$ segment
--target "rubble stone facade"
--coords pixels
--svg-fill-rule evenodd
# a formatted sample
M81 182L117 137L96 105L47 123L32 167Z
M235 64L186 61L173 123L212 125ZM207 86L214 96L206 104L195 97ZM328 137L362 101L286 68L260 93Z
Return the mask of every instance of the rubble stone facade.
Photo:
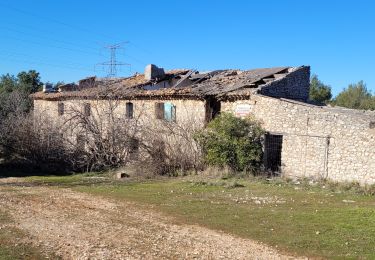
M304 103L258 95L254 95L250 100L240 100L233 102L222 102L222 111L235 112L237 106L248 103L251 107L251 114L257 119L261 121L264 129L272 134L282 136L281 163L281 171L283 175L290 177L302 177L330 179L336 181L354 181L364 184L375 184L375 130L372 125L375 120L375 113L348 109L315 106Z
M128 83L113 86L115 91L122 89L126 92L113 92L117 100L96 99L91 96L87 96L83 90L54 93L39 93L34 96L34 114L45 115L63 121L66 116L59 114L59 103L63 103L66 111L73 108L84 109L84 104L90 104L92 111L106 111L110 102L116 102L116 114L125 117L127 104L131 102L135 117L150 125L162 125L156 111L159 102L174 106L175 120L177 124L189 126L198 129L202 127L219 112L230 112L240 117L251 116L262 122L263 127L268 133L265 137L265 165L273 170L277 169L282 175L290 177L305 177L338 181L354 181L364 184L375 184L375 112L318 106L308 104L310 68L304 66L295 68L286 67L254 70L241 72L232 70L211 72L211 74L193 74L193 71L180 71L178 75L170 72L168 80L151 82L145 81L141 75L128 78ZM165 87L165 82L172 82L174 86ZM180 85L185 81L190 82L188 86ZM125 84L135 84L130 87Z
M141 100L84 100L81 99L77 100L54 101L44 100L34 100L34 113L38 115L44 115L53 118L62 123L69 117L69 112L74 109L84 111L84 104L90 104L92 113L99 117L101 113L108 111L110 106L114 106L114 113L119 117L126 117L126 103L133 103L134 120L141 120L147 124L158 124L159 120L156 117L155 109L156 103L168 103L173 104L176 108L176 118L175 122L179 124L193 124L199 127L203 127L205 123L205 100L177 99L163 99ZM58 103L64 103L64 113L61 117L58 112Z
M290 99L303 101L307 101L309 97L310 79L310 67L303 67L296 69L290 69L292 73L290 73L284 77L275 80L261 87L260 93L263 95L268 96L279 98L286 98ZM278 74L273 75L277 78Z

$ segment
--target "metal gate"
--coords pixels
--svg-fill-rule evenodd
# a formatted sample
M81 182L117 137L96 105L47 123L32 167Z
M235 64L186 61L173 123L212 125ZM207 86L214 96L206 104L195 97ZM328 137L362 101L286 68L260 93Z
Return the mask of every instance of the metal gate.
M274 172L279 172L281 167L281 158L282 148L283 136L281 135L275 135L269 133L265 135L264 160L265 169Z

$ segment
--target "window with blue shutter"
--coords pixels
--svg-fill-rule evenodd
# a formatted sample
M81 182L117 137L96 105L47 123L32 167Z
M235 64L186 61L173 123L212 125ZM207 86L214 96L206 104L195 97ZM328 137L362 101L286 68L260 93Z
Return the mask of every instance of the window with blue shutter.
M169 122L176 122L176 106L169 102L165 102L167 103L156 103L155 106L156 118L159 119L163 119Z
M165 103L164 104L164 119L169 122L176 122L176 106L169 102Z

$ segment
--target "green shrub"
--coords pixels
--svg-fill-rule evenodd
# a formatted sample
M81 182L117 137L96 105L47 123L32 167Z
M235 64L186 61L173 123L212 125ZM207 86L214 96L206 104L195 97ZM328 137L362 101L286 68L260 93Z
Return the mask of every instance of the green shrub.
M205 164L222 167L227 166L236 171L240 171L253 172L259 169L262 159L262 146L261 142L264 132L259 123L249 118L245 119L241 119L227 113L222 113L222 114L209 123L206 128L197 132L195 138L202 148Z

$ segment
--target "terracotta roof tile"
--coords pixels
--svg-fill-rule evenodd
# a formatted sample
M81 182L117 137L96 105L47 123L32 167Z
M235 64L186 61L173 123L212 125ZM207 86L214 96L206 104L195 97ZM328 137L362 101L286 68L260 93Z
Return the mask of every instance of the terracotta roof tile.
M220 70L208 72L200 74L195 72L184 69L171 70L166 72L166 77L161 81L154 81L146 80L143 74L136 74L130 77L124 78L107 79L95 78L95 85L91 87L87 87L74 91L68 91L48 93L38 92L31 95L32 98L39 99L53 100L78 98L82 99L116 97L117 98L128 98L166 96L185 96L203 98L201 97L212 95L248 95L255 90L261 85L280 77L280 75L287 74L290 67L278 67L276 68L271 68L255 69L246 71L234 70ZM164 82L166 86L162 86ZM276 78L275 74L279 75Z

